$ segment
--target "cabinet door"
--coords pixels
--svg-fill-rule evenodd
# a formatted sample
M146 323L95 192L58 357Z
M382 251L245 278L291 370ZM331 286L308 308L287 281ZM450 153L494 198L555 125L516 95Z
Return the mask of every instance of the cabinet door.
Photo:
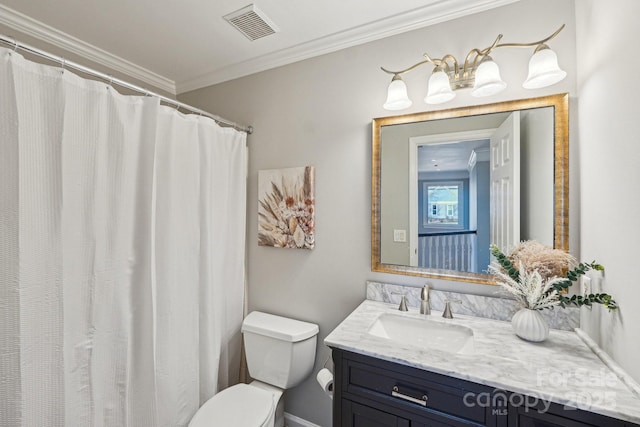
M343 427L457 427L470 425L479 426L478 424L471 424L463 421L455 420L445 420L438 417L433 418L410 415L406 418L393 414L394 408L381 408L389 410L393 412L387 412L354 402L347 399L343 399L342 404L342 416L340 426Z
M568 419L550 415L537 414L535 415L518 413L517 418L517 426L520 427L586 427L591 426L596 427L591 424L587 424Z
M411 427L409 420L401 418L397 416L344 399L342 401L342 427Z
M360 355L334 350L334 364L336 368L335 383L336 392L334 399L335 405L340 408L336 399L344 398L367 405L367 401L376 402L368 406L377 408L389 413L393 413L411 421L411 427L427 426L432 427L450 426L459 427L497 426L497 416L487 407L477 404L469 405L470 396L491 396L491 388L393 363ZM338 421L344 418L336 417Z
M624 422L597 414L578 409L574 409L557 404L538 400L538 403L529 405L511 405L508 411L509 422L508 427L624 427ZM513 399L514 394L511 400L514 401L523 399Z

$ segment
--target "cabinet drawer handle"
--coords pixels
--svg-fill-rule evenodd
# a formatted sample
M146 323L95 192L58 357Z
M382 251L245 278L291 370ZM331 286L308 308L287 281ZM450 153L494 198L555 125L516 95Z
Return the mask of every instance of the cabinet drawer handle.
M421 405L426 407L428 398L425 394L419 399L399 392L398 386L394 386L391 393L392 396L414 403Z

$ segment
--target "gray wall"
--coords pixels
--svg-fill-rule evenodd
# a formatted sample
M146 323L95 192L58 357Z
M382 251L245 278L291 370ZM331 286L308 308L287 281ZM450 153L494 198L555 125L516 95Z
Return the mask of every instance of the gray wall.
M624 72L617 61L610 61L604 58L624 58L624 70L639 69L640 58L629 51L640 34L636 20L640 13L640 3L636 0L617 0L613 8L611 2L588 0L576 1L578 30L579 78L579 119L580 200L581 221L580 236L582 258L588 261L596 259L606 267L602 281L596 279L593 286L613 295L620 305L619 313L610 313L601 307L582 310L581 325L636 381L640 381L640 365L637 360L640 353L640 311L637 304L640 299L637 270L640 235L640 227L633 222L640 217L640 198L637 193L640 180L640 146L638 142L640 107L637 100L640 96L640 85L629 83L623 76ZM602 206L617 206L617 211L603 213Z
M153 86L143 81L131 77L120 71L114 70L100 64L87 59L73 52L70 52L51 44L47 43L0 23L0 34L11 37L23 44L27 44L63 58L67 61L71 61L122 80L171 99L176 99L175 95L164 90ZM33 61L50 65L57 66L61 65L21 50L17 51L26 58ZM115 85L118 91L123 94L131 94L140 95L140 94ZM80 75L86 78L94 78L73 70L72 71L76 74ZM7 48L9 46L0 42L0 46Z
M488 46L500 32L506 41L524 42L541 39L566 22L567 27L551 45L558 54L563 68L568 72L568 78L556 86L532 92L522 88L530 51L499 49L492 57L502 64L502 77L510 84L505 92L489 99L477 99L464 92L446 106L435 107L424 104L428 70L415 71L406 76L410 97L415 101L408 113L575 91L575 36L573 0L523 0L512 5L285 66L182 95L179 99L238 122L254 125L256 132L249 137L248 216L248 296L250 310L262 310L314 322L320 325L318 353L313 376L322 366L330 351L321 343L325 336L365 298L364 285L367 279L421 286L426 280L417 277L372 273L370 266L371 168L371 120L375 117L394 115L382 109L389 77L380 71L380 65L392 68L407 66L420 60L424 52L439 56L450 53L463 58L471 48ZM316 168L316 248L312 251L277 249L257 246L257 170L312 165ZM286 411L322 426L331 426L331 403L312 377L286 395ZM434 288L493 295L496 287L429 279ZM572 198L575 192L576 177L572 175Z
M554 238L554 217L553 213L554 201L554 193L547 191L554 186L554 151L552 145L543 143L553 139L554 130L553 123L553 108L543 108L528 111L521 115L521 240L537 240L545 245L553 246ZM536 212L535 216L527 213L529 212Z
M382 142L380 148L381 163L380 167L381 181L381 203L380 216L381 228L380 232L381 238L381 258L385 263L403 265L409 265L410 249L409 226L410 222L409 211L409 168L410 152L409 148L410 128L405 126L386 126L381 129L381 138ZM394 242L393 233L394 229L402 229L407 231L407 237L406 242Z

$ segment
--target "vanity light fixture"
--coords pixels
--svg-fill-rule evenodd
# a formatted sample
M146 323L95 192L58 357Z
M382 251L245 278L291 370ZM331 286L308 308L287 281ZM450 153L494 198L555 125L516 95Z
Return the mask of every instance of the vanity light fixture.
M406 84L402 81L401 75L429 63L435 66L432 74L429 79L427 95L424 100L428 104L440 104L452 100L456 95L456 90L471 88L471 96L480 97L490 96L500 92L506 88L507 84L502 80L498 66L489 55L493 50L503 47L535 47L534 53L529 62L529 70L527 79L523 82L523 87L527 89L537 89L552 85L564 79L567 73L558 66L557 55L546 44L560 33L565 27L564 23L559 29L549 36L539 41L528 43L500 43L503 35L499 34L493 44L483 49L472 49L467 55L464 62L461 66L453 55L448 54L440 59L432 58L427 54L423 55L425 59L404 70L393 71L380 67L384 72L394 75L388 89L387 98L383 107L388 110L402 110L411 106L412 102L408 97Z

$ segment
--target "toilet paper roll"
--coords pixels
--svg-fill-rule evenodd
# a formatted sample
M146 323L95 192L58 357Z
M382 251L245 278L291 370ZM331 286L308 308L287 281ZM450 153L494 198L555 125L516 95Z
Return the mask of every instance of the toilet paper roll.
M334 384L334 378L332 373L328 368L323 368L318 372L317 376L317 380L320 385L325 393L333 400Z

